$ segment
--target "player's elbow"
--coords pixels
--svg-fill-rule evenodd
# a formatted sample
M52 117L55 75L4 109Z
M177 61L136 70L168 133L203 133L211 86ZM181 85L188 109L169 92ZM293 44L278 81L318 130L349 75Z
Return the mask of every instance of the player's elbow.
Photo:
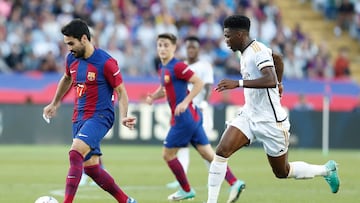
M266 83L266 87L269 88L275 88L277 85L277 81L276 77L269 77L268 79L267 77Z

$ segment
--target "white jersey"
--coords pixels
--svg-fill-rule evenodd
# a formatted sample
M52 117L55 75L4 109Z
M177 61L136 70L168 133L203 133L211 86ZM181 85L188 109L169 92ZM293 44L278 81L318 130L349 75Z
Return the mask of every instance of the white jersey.
M277 85L275 88L244 88L244 93L245 103L242 109L243 112L247 114L250 119L255 122L268 121L274 121L278 122L283 121L287 118L287 113L282 107L280 101L280 97ZM262 77L261 69L265 67L272 66L274 69L274 64L272 56L270 49L260 42L254 40L243 52L240 56L240 67L242 76L244 80L252 80Z
M196 75L197 76L202 80L204 84L213 84L214 82L214 76L213 69L212 65L208 62L206 61L201 60L189 65L188 66ZM193 102L196 106L200 107L200 104L204 101L206 101L205 98L206 91L204 87L200 92L199 94L194 97ZM188 89L191 90L192 88L194 86L190 83L189 82Z

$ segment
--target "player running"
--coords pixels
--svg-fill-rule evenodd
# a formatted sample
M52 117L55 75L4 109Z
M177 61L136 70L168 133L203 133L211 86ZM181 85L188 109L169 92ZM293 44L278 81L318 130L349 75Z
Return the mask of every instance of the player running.
M337 163L332 160L328 161L325 165L313 165L302 161L288 162L288 156L289 134L290 124L286 113L281 106L278 85L278 80L271 52L265 45L249 37L250 21L248 17L239 15L234 15L226 18L224 22L224 35L227 45L235 52L240 51L241 55L241 73L244 80L233 80L225 79L219 82L216 88L219 92L239 87L244 88L245 104L235 118L231 121L223 134L221 139L216 149L216 155L210 167L208 179L208 199L207 203L217 203L219 193L222 182L225 176L228 159L232 154L241 148L250 144L256 140L262 142L264 149L273 172L277 178L284 178L307 179L317 176L323 176L329 185L333 193L338 192L340 183L337 172Z
M168 166L175 176L181 187L178 191L168 196L168 200L176 201L181 200L195 198L195 192L191 187L183 168L177 157L177 152L179 148L184 147L191 143L202 157L209 162L213 160L214 156L214 152L209 142L202 125L202 120L201 113L197 107L192 103L193 98L200 92L203 87L203 83L185 63L175 58L174 57L176 46L176 37L172 34L167 33L158 35L157 42L157 49L158 55L161 61L160 68L160 79L161 83L155 92L147 96L146 101L150 105L154 100L166 97L171 110L171 127L164 141L163 152L163 159L167 162ZM244 188L245 184L234 176L227 166L226 173L226 180L233 185L232 190L229 196L229 202L235 201ZM188 83L192 83L193 87L189 93L188 89Z

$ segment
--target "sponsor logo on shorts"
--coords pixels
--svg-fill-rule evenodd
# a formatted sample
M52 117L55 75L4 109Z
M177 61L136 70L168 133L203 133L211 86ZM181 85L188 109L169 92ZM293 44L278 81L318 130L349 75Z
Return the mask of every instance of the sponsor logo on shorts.
M80 133L77 135L80 137L89 137L87 135Z

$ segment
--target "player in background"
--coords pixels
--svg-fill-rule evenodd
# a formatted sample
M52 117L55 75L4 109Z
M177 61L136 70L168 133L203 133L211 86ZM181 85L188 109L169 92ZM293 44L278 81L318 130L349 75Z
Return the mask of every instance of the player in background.
M208 115L208 103L212 89L212 86L214 82L214 78L213 67L209 62L199 59L200 51L200 41L198 37L194 36L190 36L186 38L185 37L186 58L185 62L192 71L202 80L204 84L204 88L194 97L193 102L197 107L201 110L203 119L203 126L206 134L210 133L213 128L213 121L212 117ZM187 173L190 161L190 153L188 145L187 147L179 148L177 155L178 159L183 167L185 173ZM174 181L167 184L167 188L177 188L179 185L178 181ZM191 90L193 86L190 82L188 85L188 89ZM209 168L209 164L206 160L206 163Z
M72 120L73 141L69 153L69 158L70 166L66 180L64 203L73 203L83 169L88 176L89 176L104 190L111 194L119 203L136 203L136 201L123 192L108 173L100 167L99 159L102 154L100 147L100 142L113 124L115 115L112 97L114 90L118 96L119 106L121 113L121 124L133 130L137 118L127 117L128 103L128 97L120 71L116 61L108 54L104 51L93 46L90 41L91 39L89 29L86 23L80 19L75 19L63 27L61 31L64 36L64 42L70 52L67 56L66 61L66 69L64 75L60 80L54 97L51 103L43 108L43 114L48 118L54 117L64 95L70 88L74 88L75 92L74 110Z
M302 161L288 162L289 129L290 125L287 115L280 103L280 99L278 85L278 80L271 53L265 45L249 37L250 21L248 17L239 15L234 15L227 17L224 21L224 35L226 43L234 52L241 51L241 68L242 80L236 80L224 79L217 84L216 91L222 91L237 88L244 88L245 104L239 113L229 124L224 132L220 141L216 149L216 155L210 167L208 179L208 199L207 203L217 203L220 188L226 172L228 158L235 152L241 148L250 144L256 140L262 142L265 151L270 165L274 174L278 178L284 178L307 179L317 176L321 176L325 178L333 193L338 192L340 183L337 172L337 163L332 160L328 161L325 165L313 165Z
M203 83L185 63L174 57L176 49L176 43L177 37L169 33L164 33L157 36L157 49L158 55L161 61L160 68L160 85L155 91L147 96L146 101L148 104L152 104L154 100L166 97L171 110L171 127L164 141L163 152L163 158L166 162L168 166L175 176L181 187L178 191L168 196L168 200L176 201L181 200L195 198L195 191L191 187L184 170L177 157L178 148L185 147L190 143L196 148L198 153L206 160L210 162L214 159L214 151L211 146L202 125L202 118L200 110L192 103L193 98L200 92L203 87ZM226 178L233 186L229 196L229 203L237 199L243 188L244 184L240 181L232 174L231 170L227 166L226 173ZM188 83L192 83L193 87L190 92L188 89Z

